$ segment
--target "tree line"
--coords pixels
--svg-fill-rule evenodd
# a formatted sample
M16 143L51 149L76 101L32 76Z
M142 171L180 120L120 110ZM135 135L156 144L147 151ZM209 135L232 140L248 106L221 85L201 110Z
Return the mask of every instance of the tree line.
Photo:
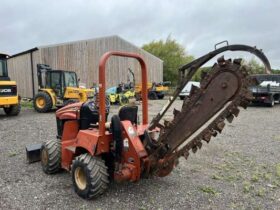
M178 78L178 68L183 65L190 62L195 59L192 55L188 54L184 46L174 39L173 39L169 35L166 40L162 40L154 41L143 45L142 48L148 52L163 60L163 81L171 81L172 85L176 85ZM254 59L254 58L248 61L244 61L244 64L250 67L251 71L251 74L264 74L264 66L257 61L258 60ZM193 77L192 80L196 81L200 81L202 72L206 72L210 70L211 67L201 67L196 73ZM275 74L280 74L280 69L274 69L271 71Z

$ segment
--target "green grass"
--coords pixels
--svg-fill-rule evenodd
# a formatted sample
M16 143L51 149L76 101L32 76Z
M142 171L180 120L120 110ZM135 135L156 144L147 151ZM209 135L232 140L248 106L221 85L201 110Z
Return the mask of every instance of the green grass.
M21 101L21 106L25 108L33 108L33 102L31 101Z
M212 174L212 179L217 180L222 180L224 178L216 174L214 174L213 176Z
M13 157L17 155L17 152L15 151L10 151L8 155L9 157Z
M251 181L254 182L258 182L260 178L259 175L260 174L253 174L251 178Z
M263 197L265 194L265 188L261 187L256 191L256 195L260 197Z
M280 177L280 163L276 164L276 168L275 166L276 170L276 176L279 177Z
M264 198L268 196L268 197L275 193L275 190L280 187L280 163L272 164L258 163L254 158L243 155L237 152L232 152L226 153L226 158L220 163L213 166L214 171L210 177L213 181L226 182L234 184L236 190L242 193L243 192L249 198L260 197ZM209 188L205 188L200 190L209 194L215 194L215 191L213 191Z
M220 193L215 189L213 187L207 186L201 186L203 187L199 187L199 191L200 190L205 193L213 195L216 195Z
M254 189L254 188L253 184L252 186L250 182L246 181L244 181L243 184L243 191L244 193L248 193Z

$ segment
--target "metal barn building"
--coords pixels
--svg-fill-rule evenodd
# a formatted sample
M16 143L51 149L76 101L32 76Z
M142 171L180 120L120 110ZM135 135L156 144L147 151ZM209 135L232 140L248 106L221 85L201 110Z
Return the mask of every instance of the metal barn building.
M110 37L105 37L86 40L46 46L38 47L22 52L12 56L8 59L8 68L11 79L16 81L18 85L18 89L19 93L22 97L31 98L38 92L37 64L48 64L52 69L67 70L75 71L81 83L85 83L87 87L91 87L93 84L98 82L98 66L100 57L107 51L124 51L138 53L143 57L147 65L148 71L148 81L153 82L160 82L163 78L163 61L151 54L139 48L118 36L108 36ZM127 81L128 69L131 68L135 74L136 82L141 82L140 66L137 60L126 58L113 57L108 60L106 75L107 88Z

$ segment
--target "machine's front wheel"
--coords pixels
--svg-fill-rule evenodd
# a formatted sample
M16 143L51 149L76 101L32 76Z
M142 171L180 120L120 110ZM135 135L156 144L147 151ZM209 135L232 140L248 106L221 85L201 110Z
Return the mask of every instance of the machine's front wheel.
M157 100L158 98L156 92L150 91L148 94L148 99L153 100Z
M125 105L129 103L129 99L124 95L120 95L119 97L119 101L120 105Z
M141 93L135 93L135 95L136 101L140 101L141 99Z
M164 94L160 94L159 96L158 94L158 99L164 99Z
M53 105L52 102L52 100L49 94L45 92L40 92L35 96L34 101L34 106L35 110L41 113L44 113L50 111Z
M61 168L61 145L60 141L56 140L49 140L42 145L41 150L41 163L43 171L47 174L52 174L58 172Z
M15 104L17 105L12 105L9 107L8 108L4 108L4 113L5 111L6 115L11 116L16 116L20 113L21 107L21 105L19 104Z
M271 102L267 105L270 107L274 107L275 103L275 101L273 97L272 96Z
M79 196L85 199L89 199L97 197L104 193L108 187L109 181L109 175L107 171L107 168L103 160L99 157L95 157L88 154L83 154L75 158L71 167L72 179L75 191Z

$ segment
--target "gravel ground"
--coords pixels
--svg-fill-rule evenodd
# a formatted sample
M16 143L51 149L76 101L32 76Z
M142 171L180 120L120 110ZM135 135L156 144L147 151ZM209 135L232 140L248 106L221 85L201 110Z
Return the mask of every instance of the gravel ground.
M280 203L280 132L279 128L280 122L280 105L273 108L255 107L250 107L246 110L242 110L238 118L234 120L232 124L227 125L222 134L217 137L195 154L191 155L188 160L180 159L180 164L169 176L162 178L145 179L135 183L110 184L109 190L102 196L97 199L88 201L82 199L75 194L72 188L70 173L64 172L53 175L47 175L42 172L40 163L27 164L25 157L25 145L32 143L37 143L55 138L56 130L54 112L45 114L39 114L29 109L24 109L18 117L7 118L1 110L0 117L0 209L279 209ZM151 115L156 114L166 101L162 100L150 102L149 109ZM117 107L113 107L112 111L116 113ZM177 101L175 106L180 106L180 101Z

